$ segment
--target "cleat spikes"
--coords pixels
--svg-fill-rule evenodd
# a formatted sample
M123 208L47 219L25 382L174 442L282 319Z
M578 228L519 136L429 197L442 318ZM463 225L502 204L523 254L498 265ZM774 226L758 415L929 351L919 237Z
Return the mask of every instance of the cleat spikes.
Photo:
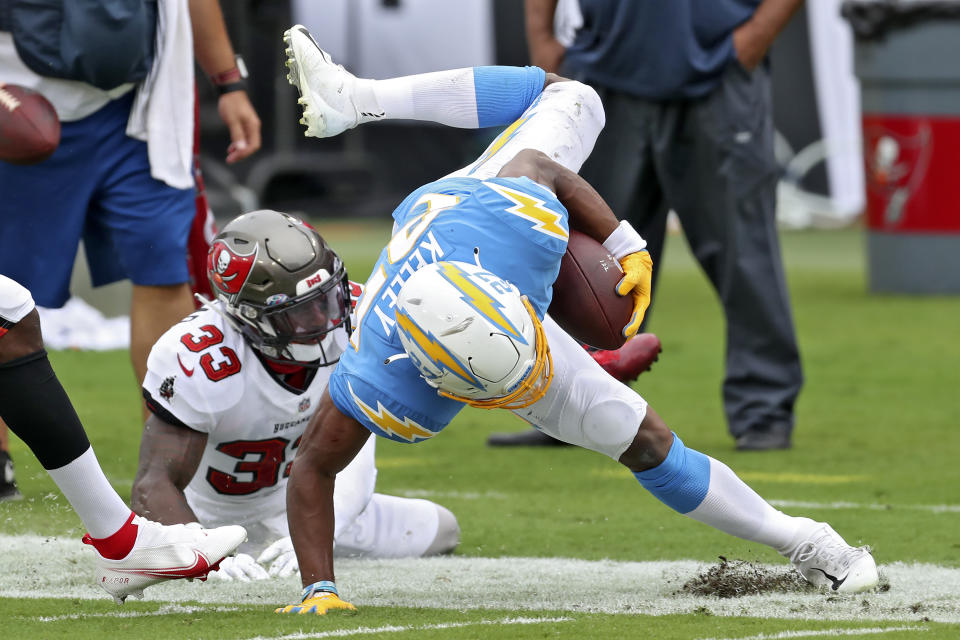
M304 108L299 123L306 127L306 137L330 137L356 126L363 120L355 105L353 93L357 79L340 65L336 64L328 53L321 48L305 28L297 25L285 31L283 35L288 68L287 81L299 91L298 103Z

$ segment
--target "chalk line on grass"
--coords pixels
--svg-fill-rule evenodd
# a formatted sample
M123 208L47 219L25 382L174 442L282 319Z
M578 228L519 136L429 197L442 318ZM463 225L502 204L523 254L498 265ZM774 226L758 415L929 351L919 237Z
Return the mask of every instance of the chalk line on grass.
M358 606L418 607L621 613L661 615L708 611L714 615L788 618L795 619L932 621L960 623L960 569L924 564L891 563L880 567L891 588L886 591L844 596L821 593L773 593L727 599L677 594L682 584L710 565L693 560L641 562L593 561L563 558L479 558L453 556L432 558L377 560L342 560L337 563L337 583L344 597ZM93 553L77 539L0 535L0 597L28 598L61 597L100 599L108 597L93 581ZM272 607L297 601L300 591L299 577L244 583L209 580L205 583L179 581L157 585L146 590L146 600L171 603L248 604ZM786 563L769 568L773 571L789 571Z

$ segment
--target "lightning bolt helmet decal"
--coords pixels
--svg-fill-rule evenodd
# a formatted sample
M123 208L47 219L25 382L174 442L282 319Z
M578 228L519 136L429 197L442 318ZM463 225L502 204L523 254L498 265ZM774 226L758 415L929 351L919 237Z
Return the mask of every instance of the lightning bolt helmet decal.
M409 277L399 291L394 312L398 328L397 335L407 356L426 382L442 396L483 408L527 406L543 396L551 378L552 366L542 326L529 302L514 285L477 265L452 261L439 261L420 268Z
M462 362L454 355L429 331L423 329L406 313L398 308L395 313L399 328L408 338L418 345L423 352L430 360L431 364L442 371L448 371L471 385L482 387L483 383L472 373L468 365Z
M518 327L508 318L503 313L504 305L499 301L490 295L486 288L478 283L476 278L467 273L454 262L443 262L438 264L440 270L440 274L463 294L460 299L469 305L495 326L523 344L527 344L527 341ZM497 276L489 273L490 277L502 282Z

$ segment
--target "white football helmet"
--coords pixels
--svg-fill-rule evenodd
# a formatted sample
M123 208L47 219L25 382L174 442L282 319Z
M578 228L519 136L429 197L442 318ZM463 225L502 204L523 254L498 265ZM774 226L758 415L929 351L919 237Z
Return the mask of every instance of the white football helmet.
M425 266L414 273L400 289L395 310L398 334L407 354L424 379L442 395L482 408L521 408L539 400L547 390L552 376L552 362L542 326L529 302L514 285L476 265L460 262L442 261Z

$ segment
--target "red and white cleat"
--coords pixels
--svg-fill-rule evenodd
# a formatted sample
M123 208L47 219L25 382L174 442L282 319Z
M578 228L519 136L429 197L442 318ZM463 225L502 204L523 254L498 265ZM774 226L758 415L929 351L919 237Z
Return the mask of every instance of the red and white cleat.
M96 553L96 580L121 605L130 594L142 599L145 588L163 581L185 578L205 580L209 571L215 571L224 558L235 553L240 544L247 539L246 530L240 526L227 526L204 530L199 523L164 525L134 515L122 531L135 538L131 550L120 559L110 559L101 540L95 540L87 533L82 542L94 546Z

